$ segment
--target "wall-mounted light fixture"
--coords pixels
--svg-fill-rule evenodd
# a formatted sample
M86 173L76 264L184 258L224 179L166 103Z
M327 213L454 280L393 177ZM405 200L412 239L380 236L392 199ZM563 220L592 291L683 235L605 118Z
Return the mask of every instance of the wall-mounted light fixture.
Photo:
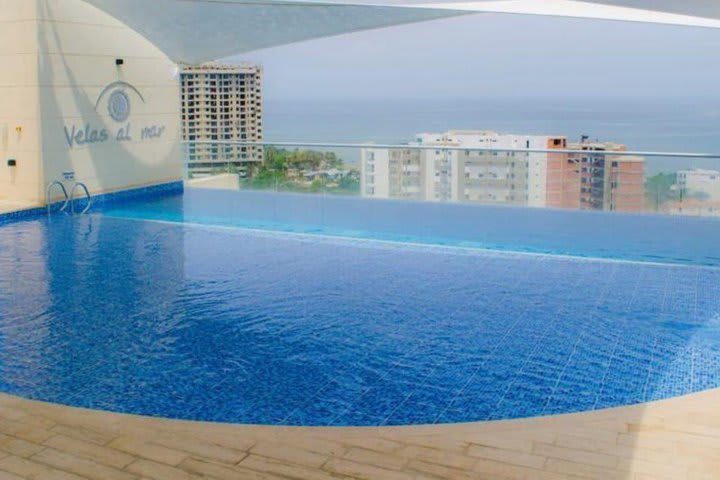
M120 58L118 58L115 60L116 66L120 66L124 65L124 59Z
M12 158L7 160L7 166L10 167L15 167L17 166L17 162L16 159L12 159Z

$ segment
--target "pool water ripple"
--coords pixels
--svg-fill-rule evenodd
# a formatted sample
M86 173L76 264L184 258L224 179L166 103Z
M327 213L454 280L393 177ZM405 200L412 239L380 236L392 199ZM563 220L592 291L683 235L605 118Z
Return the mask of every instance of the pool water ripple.
M183 419L259 424L359 426L442 423L514 418L597 409L671 397L720 386L720 269L701 266L584 259L549 255L532 255L255 231L102 216L58 217L7 224L0 227L0 390L25 397L83 407Z

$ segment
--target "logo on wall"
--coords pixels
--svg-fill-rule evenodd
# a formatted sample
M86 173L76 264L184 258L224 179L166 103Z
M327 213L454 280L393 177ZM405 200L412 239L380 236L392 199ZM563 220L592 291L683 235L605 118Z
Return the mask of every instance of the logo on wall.
M129 118L130 112L130 100L127 94L123 91L118 89L111 94L108 103L108 111L112 119L119 123L125 122Z
M141 93L132 85L126 82L121 81L117 81L105 87L98 97L95 107L99 114L101 111L101 105L103 101L107 100L107 112L114 121L120 123L126 122L129 118L131 113L131 102L129 92L135 95L144 104L145 100Z
M105 87L99 95L95 104L95 110L102 115L106 113L115 122L123 125L113 131L108 127L95 127L88 121L82 126L73 125L64 127L66 139L70 147L93 144L101 144L111 142L129 142L135 140L134 133L130 119L133 110L132 105L136 98L143 104L147 103L138 89L129 83L122 81L116 81ZM141 128L139 141L160 138L166 130L165 126L152 125Z

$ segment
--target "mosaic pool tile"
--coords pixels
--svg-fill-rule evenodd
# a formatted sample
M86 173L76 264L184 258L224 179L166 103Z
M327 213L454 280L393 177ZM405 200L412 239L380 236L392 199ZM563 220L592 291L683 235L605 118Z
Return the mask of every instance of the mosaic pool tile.
M85 407L185 419L267 424L357 426L444 423L513 418L596 409L660 399L720 386L720 269L702 266L653 264L465 250L195 226L101 215L42 218L0 226L0 390L20 396Z

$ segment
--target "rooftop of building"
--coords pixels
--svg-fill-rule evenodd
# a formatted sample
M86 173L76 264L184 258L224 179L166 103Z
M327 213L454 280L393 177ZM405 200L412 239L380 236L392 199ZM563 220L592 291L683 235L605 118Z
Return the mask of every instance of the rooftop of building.
M608 160L615 162L628 163L645 163L646 160L645 157L639 156L607 156Z
M467 136L490 137L510 138L514 137L523 138L567 138L563 135L551 135L521 134L498 132L493 130L473 129L451 129L445 132L424 132L416 134L418 137L425 136L444 136L448 137L457 136Z
M184 66L182 69L183 72L192 73L255 73L264 71L262 65L248 62L244 62L235 64L226 64L215 62L206 63L198 65Z
M611 142L591 141L583 140L579 142L575 142L568 144L568 149L575 150L604 151L627 151L627 145Z
M680 170L676 173L686 175L690 174L695 175L706 175L711 176L720 175L720 171L716 170L705 169L697 168L689 169Z
M564 146L567 140L566 136L552 135L541 135L519 134L504 133L488 130L457 130L453 129L445 132L425 132L416 134L416 142L432 145L438 144L439 145L460 147L470 145L473 143L484 143L488 142L497 143L501 143L505 146L514 148L519 145L529 141L533 142L533 147L537 148L551 140L557 140L562 141Z

